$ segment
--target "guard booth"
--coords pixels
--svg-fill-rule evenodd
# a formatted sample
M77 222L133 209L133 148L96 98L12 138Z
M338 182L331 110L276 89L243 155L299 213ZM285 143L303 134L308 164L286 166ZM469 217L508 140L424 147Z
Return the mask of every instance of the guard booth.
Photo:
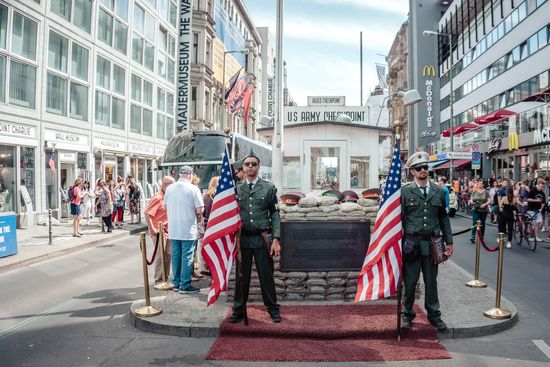
M16 220L16 214L13 212L7 212L3 213L0 213L0 258L16 254L17 252Z
M341 191L350 190L362 191L366 189L379 187L381 145L387 138L392 136L392 128L374 126L367 120L367 107L327 106L309 106L305 107L285 106L284 119L283 185L282 192L299 191L306 193L315 192L319 193L332 189ZM257 128L258 133L266 139L272 141L274 127Z

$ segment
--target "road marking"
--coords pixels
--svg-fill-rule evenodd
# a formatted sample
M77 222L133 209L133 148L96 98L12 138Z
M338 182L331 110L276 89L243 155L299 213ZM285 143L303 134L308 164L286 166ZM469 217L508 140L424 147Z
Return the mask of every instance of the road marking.
M549 346L542 340L538 339L536 340L532 340L535 345L550 359L550 346Z
M20 329L38 320L54 313L78 301L78 299L72 298L62 303L44 311L39 314L26 319L16 324L11 327L0 332L0 340L2 340Z

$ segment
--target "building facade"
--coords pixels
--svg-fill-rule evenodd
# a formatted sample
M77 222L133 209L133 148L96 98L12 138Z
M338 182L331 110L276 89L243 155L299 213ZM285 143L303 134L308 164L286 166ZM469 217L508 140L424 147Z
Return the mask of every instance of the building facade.
M0 159L1 163L0 180L2 194L0 210L20 213L31 207L37 215L51 209L56 217L66 216L66 206L62 201L63 192L79 175L92 181L96 178L115 179L119 176L133 175L141 185L146 196L150 196L158 176L157 167L168 139L174 134L175 100L175 76L178 3L174 0L100 0L32 0L16 2L0 2ZM20 192L25 188L31 199L22 202Z
M450 56L448 43L442 36L439 47L439 72L441 76L441 132L451 127L451 103L450 94L453 93L453 126L459 133L469 122L486 125L455 137L453 150L447 138L430 147L439 153L451 150L471 151L473 143L483 153L482 170L484 178L490 175L518 179L548 173L550 148L545 139L538 138L542 131L548 127L548 104L550 43L550 2L545 0L503 1L496 2L455 0L439 21L439 31L453 35L452 64ZM509 137L513 134L519 134L519 144L510 144ZM453 77L453 92L450 87L451 69Z

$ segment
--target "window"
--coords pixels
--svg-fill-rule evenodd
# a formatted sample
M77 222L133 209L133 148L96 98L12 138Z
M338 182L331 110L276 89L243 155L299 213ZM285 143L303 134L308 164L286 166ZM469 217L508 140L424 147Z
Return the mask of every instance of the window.
M154 58L155 52L153 43L155 42L155 31L156 27L154 18L140 6L136 5L134 7L134 33L132 36L132 59L136 62L144 66L153 72L155 63Z
M61 17L77 26L81 29L89 33L91 29L92 7L92 2L89 0L51 0L50 10ZM72 14L72 20L71 17L71 12Z
M98 55L97 60L96 81L97 85L101 87L106 89L110 89L110 75L111 63Z
M121 95L125 95L125 69L115 64L113 66L113 91Z
M132 100L136 101L141 102L141 85L142 79L138 76L134 74L132 74L131 81L131 96Z
M196 32L195 34L194 32L193 37L192 63L198 63L198 44L199 36Z
M0 4L0 48L2 49L6 49L7 47L7 35L8 13L8 8Z
M132 100L136 102L131 104L131 112L130 131L135 133L152 136L153 116L152 111L145 107L152 107L152 83L136 75L132 74ZM143 100L143 106L141 103Z
M85 81L88 81L88 57L89 53L87 49L83 47L78 44L73 42L72 45L72 61L71 72L73 76Z
M169 140L173 136L174 132L174 95L170 93L165 91L161 88L157 88L157 117L156 136L158 139L162 139Z
M191 111L191 118L193 119L197 119L198 117L198 111L197 96L198 88L195 86L193 86L192 88Z
M37 26L37 23L23 16L16 12L13 12L12 42L11 48L14 53L32 60L36 61Z
M48 73L47 80L47 96L46 109L48 112L57 114L65 116L67 113L67 79Z
M548 43L548 27L544 27L538 33L537 32L539 49L545 47Z
M63 37L58 34L54 32L50 32L49 40L48 59L48 66L62 72L67 73L68 71L68 48L69 42L67 38Z
M0 55L0 102L5 102L6 94L6 57Z
M158 44L159 44L157 56L157 72L159 76L173 83L175 82L175 36L171 35L165 28L161 27L159 29L159 37Z
M98 30L98 37L101 41L126 55L127 51L127 39L128 35L126 22L127 22L128 5L127 0L116 0L115 4L109 0L100 2L107 8L100 7L99 11Z
M23 107L34 109L35 107L36 81L36 68L32 66L13 60L11 60L10 67L10 103L16 105Z
M72 78L77 78L85 82L88 80L88 59L89 51L82 46L64 37L53 31L50 31L49 36L48 63L46 109L47 112L77 119L87 121L88 86L81 83L75 83ZM67 61L70 53L72 61Z
M95 120L97 124L123 129L125 128L125 100L117 97L117 95L125 96L125 68L110 62L99 56L97 58L96 86L105 90L96 90L96 99Z
M88 112L87 104L88 102L88 89L86 86L71 82L70 99L70 117L86 121L87 120Z
M143 82L143 103L150 107L153 107L153 84L145 80Z

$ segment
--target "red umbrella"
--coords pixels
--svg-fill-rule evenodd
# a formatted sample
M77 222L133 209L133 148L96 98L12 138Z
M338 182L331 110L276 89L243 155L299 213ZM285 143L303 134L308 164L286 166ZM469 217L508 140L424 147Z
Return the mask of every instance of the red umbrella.
M504 109L500 109L498 110L493 112L477 118L473 121L476 123L480 125L490 123L508 116L516 114L515 112L508 110Z
M453 133L455 135L459 135L466 132L479 127L480 125L477 124L473 122L469 122L462 125L458 126L454 128ZM450 129L447 129L442 133L443 137L450 137Z

